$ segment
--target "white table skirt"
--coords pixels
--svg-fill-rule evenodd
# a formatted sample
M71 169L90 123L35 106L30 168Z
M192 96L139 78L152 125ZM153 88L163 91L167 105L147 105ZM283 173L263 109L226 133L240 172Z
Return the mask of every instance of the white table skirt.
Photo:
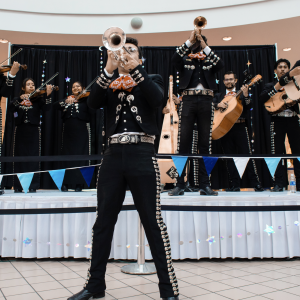
M295 225L295 221L300 221L299 211L287 212L189 212L163 211L162 215L167 226L172 248L172 259L224 258L229 257L251 258L255 257L266 258L272 257L276 258L300 256L300 227ZM81 258L90 256L91 229L95 220L95 213L76 213L74 214L28 215L14 215L0 216L0 255L4 257L41 258L70 257ZM292 194L288 192L276 193L265 192L261 193L250 192L232 193L221 192L218 197L211 197L201 196L197 193L188 193L180 197L170 197L165 193L161 194L162 204L169 205L196 205L212 206L226 205L230 206L293 205L300 205L300 193ZM0 205L1 209L40 208L78 207L96 206L96 190L79 193L72 192L64 193L56 191L39 191L35 194L14 194L9 191L4 195L0 197ZM137 211L121 211L115 228L110 257L116 259L137 259ZM128 191L124 204L134 204L131 195ZM272 226L275 232L269 236L264 230L267 225ZM146 259L151 259L151 255L146 238ZM215 242L210 245L206 240L210 236L214 236ZM31 240L28 245L26 241Z

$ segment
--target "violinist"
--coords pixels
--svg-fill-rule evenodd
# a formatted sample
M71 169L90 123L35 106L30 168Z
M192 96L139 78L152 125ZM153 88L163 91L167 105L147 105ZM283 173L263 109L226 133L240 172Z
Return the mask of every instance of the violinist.
M72 95L64 99L53 104L54 108L61 111L61 117L63 121L61 155L91 155L91 141L90 122L91 116L95 111L87 107L87 98L90 92L86 92L81 82L77 81L72 84ZM60 191L67 192L69 188L73 189L77 192L81 192L85 182L79 169L73 169L71 170L66 170L64 181ZM84 166L90 164L86 161L75 161L77 162L68 161L63 163L62 168L70 168Z
M45 91L37 90L34 97L29 96L36 90L35 81L31 78L27 78L23 80L20 96L16 97L9 103L8 108L9 111L14 114L15 126L14 135L13 156L41 156L41 140L40 117L40 111L50 109L49 105L51 102L52 85L47 85ZM35 172L40 170L40 166L39 162L18 162L14 164L14 173ZM34 174L31 184L29 188L29 192L34 193L39 187L39 180L40 182L39 174ZM18 180L14 179L14 192L18 193L22 192L22 187Z
M18 62L14 62L9 68L6 68L2 66L0 66L0 102L2 97L8 97L12 96L13 92L13 87L14 79L19 69L20 64ZM0 143L2 143L2 110L0 105ZM9 71L9 73L8 77L4 76L5 71L6 72ZM1 162L0 164L0 173L1 171Z

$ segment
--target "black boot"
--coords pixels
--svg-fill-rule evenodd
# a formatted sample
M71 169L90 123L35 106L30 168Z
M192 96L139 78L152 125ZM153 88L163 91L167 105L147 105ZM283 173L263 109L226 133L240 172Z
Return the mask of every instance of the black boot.
M240 187L237 187L233 186L228 188L227 187L226 192L240 192Z
M175 196L184 195L184 189L179 188L181 187L176 187L172 189L168 192L169 197L170 196Z
M105 291L97 293L92 293L87 290L83 289L83 290L76 294L68 298L68 300L82 300L97 299L104 298L105 296Z
M81 192L82 190L82 185L78 184L77 184L75 188L75 192Z
M260 183L258 184L254 187L255 192L263 192L264 190L264 189L261 185Z
M29 193L35 193L36 191L36 189L29 189Z
M215 196L219 195L218 194L218 192L213 191L210 186L206 186L205 188L201 189L200 190L200 195Z
M167 297L161 298L164 300L179 300L179 297L177 296L173 297Z
M22 190L16 189L14 189L14 193L22 193Z
M276 186L272 189L271 188L271 192L282 192L283 190L283 188L278 185L274 185Z
M66 185L62 185L61 190L63 192L68 192L68 189Z

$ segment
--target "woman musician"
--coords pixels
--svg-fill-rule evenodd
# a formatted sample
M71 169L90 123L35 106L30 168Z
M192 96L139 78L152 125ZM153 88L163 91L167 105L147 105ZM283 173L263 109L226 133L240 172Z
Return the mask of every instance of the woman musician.
M33 98L29 97L36 89L35 81L31 78L27 78L23 80L20 96L14 98L8 106L8 110L14 114L15 126L14 135L13 156L41 156L41 140L40 117L40 110L48 110L51 108L49 104L52 102L51 97L52 90L52 85L46 85L46 90L44 91L37 90ZM15 162L13 173L35 172L40 170L40 162ZM34 174L31 184L29 188L29 192L33 193L39 188L40 180L39 174ZM14 192L18 193L22 192L22 187L19 180L14 180Z
M64 99L53 104L54 108L62 112L61 117L63 121L61 155L87 155L91 154L91 146L90 123L91 116L94 112L94 110L88 108L87 103L87 99L89 92L83 92L84 88L81 82L77 81L72 84L72 95ZM69 188L75 189L76 192L81 192L85 182L79 169L74 169L72 170L66 170L65 176L61 191L67 192ZM89 162L85 161L77 161L75 162L69 161L67 162L63 162L62 168L71 168L89 165Z

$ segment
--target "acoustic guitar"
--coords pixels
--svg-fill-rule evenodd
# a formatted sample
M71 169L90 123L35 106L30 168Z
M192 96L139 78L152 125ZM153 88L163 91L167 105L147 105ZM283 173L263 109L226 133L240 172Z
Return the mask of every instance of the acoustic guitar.
M240 99L241 93L242 95L242 90L239 90L233 97L233 95L225 97L221 102L226 103L227 108L215 110L214 115L213 125L212 132L212 139L215 140L219 139L229 132L238 119L241 115L243 111L243 107L242 102ZM248 82L249 87L254 85L262 80L262 76L258 74Z
M161 134L159 146L158 153L163 153L174 154L177 149L178 125L179 121L178 120L178 115L175 104L172 98L173 94L173 76L171 75L169 79L169 96L166 107L168 108L170 112L164 115L164 119ZM177 172L172 159L159 159L158 162L161 174L161 183L171 183L175 182Z
M295 76L291 82L284 86L284 90L278 92L272 97L267 101L264 104L264 105L266 109L271 115L279 113L294 105L299 102L300 102L300 76Z

